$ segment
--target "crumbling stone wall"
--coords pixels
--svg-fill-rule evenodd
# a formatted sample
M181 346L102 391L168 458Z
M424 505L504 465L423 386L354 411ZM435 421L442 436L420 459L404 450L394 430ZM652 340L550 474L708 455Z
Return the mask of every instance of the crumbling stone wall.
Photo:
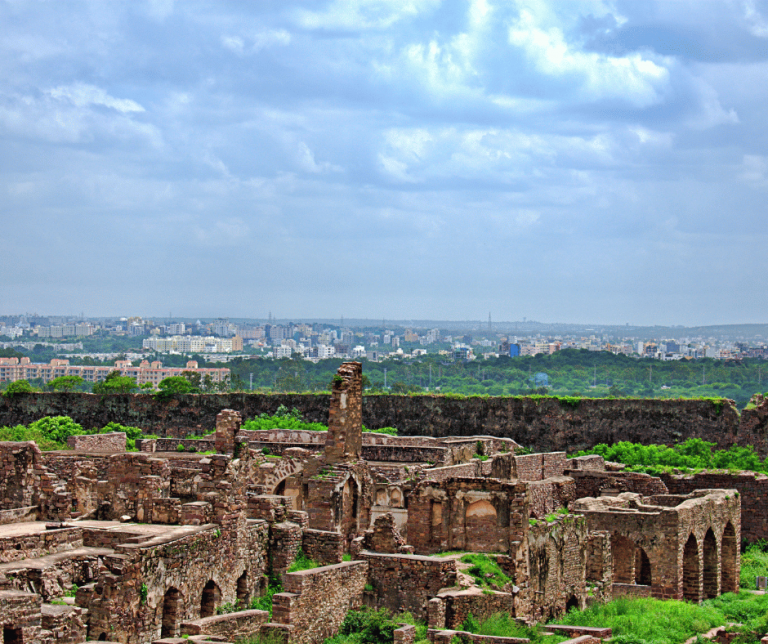
M459 629L470 614L480 622L497 613L505 613L515 616L515 603L513 594L501 592L492 592L484 593L475 588L470 590L450 591L442 593L428 602L428 625L430 629Z
M0 590L0 644L4 644L5 640L2 636L6 633L12 637L16 638L16 642L30 643L40 641L41 621L41 599L39 595L25 592Z
M348 461L360 460L362 441L362 364L357 362L344 362L338 370L333 380L328 419L328 429L325 447L325 459L330 464Z
M576 408L553 399L535 399L512 397L455 399L437 395L412 396L365 396L362 405L362 421L368 427L396 426L403 435L440 437L485 435L511 438L520 444L538 451L577 450L621 440L670 444L696 436L713 442L725 449L733 443L754 445L762 457L768 453L768 403L757 410L744 410L741 423L735 406L728 404L721 408L708 401L680 400L583 399ZM73 393L40 393L0 399L0 425L28 424L46 415L68 415L86 428L99 428L112 421L131 426L140 426L148 432L163 436L184 437L190 433L200 435L214 427L217 414L224 408L239 411L244 419L264 413L274 414L280 405L299 409L306 420L327 423L330 396L319 395L283 394L277 395L247 394L180 395L164 402L146 394L100 395Z
M768 539L768 476L762 473L713 471L687 475L669 475L664 473L661 477L670 493L686 495L698 489L734 489L739 492L741 499L741 537L750 542L754 542L760 539Z
M543 622L553 616L563 613L570 606L585 607L587 594L586 584L587 570L587 523L584 517L571 515L557 515L552 521L540 520L534 523L528 533L529 569L530 587L526 590L530 595L530 610L528 617Z
M273 595L273 622L289 627L289 644L319 644L327 638L336 634L348 611L360 607L368 573L368 564L363 561L353 561L314 569L286 574L284 580L284 592Z
M408 611L418 618L423 619L427 617L426 609L428 600L436 595L440 589L454 585L457 577L456 561L452 559L411 555L376 553L364 550L358 556L368 563L368 580L373 589L375 608L385 607L394 613Z
M521 541L526 533L530 511L530 502L527 485L519 482L507 482L494 479L450 479L442 482L425 481L418 484L408 495L408 518L407 531L409 543L415 547L417 553L426 554L451 550L468 550L484 552L509 552L511 542Z
M80 435L70 436L67 440L68 449L83 452L109 453L125 452L126 448L126 434L123 432L111 432L113 433Z
M586 515L589 531L605 531L611 534L614 591L617 584L650 586L650 595L660 598L686 599L696 601L717 596L723 592L738 592L741 503L735 490L698 490L689 496L659 495L644 500L636 494L622 493L616 497L586 498L571 503L570 510Z

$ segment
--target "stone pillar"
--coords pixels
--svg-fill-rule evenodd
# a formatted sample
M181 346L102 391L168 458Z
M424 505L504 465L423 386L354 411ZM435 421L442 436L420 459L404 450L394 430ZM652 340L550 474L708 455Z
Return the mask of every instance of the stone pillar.
M215 443L215 448L218 454L234 454L235 450L235 437L239 432L242 422L242 418L240 413L236 411L228 409L223 409L217 416L216 422Z
M344 362L334 377L330 403L328 430L325 447L325 457L328 464L350 461L359 460L361 452L362 440L362 364L357 362Z

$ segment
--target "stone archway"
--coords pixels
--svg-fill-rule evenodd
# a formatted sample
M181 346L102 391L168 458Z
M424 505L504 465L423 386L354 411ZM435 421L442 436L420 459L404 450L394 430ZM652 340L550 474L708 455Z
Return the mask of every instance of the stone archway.
M635 584L639 585L652 586L652 571L650 559L645 551L642 547L637 547L635 553L635 560L634 565L635 569L634 573L635 579Z
M163 600L162 611L162 615L161 638L179 637L179 627L181 623L183 612L182 594L177 588L171 587L166 592Z
M721 541L721 593L732 592L738 592L739 586L739 576L738 572L739 556L739 548L734 527L729 521L725 527Z
M498 525L497 512L493 504L483 499L475 501L467 506L465 517L466 549L487 552L497 550L497 531Z
M718 550L715 536L711 528L707 530L703 543L703 598L706 599L717 597L719 593L718 554Z
M216 609L219 605L221 601L221 592L218 586L213 580L209 580L206 584L202 591L200 616L201 618L208 617L215 615Z
M683 595L684 599L695 602L699 602L701 598L700 585L700 569L699 560L698 543L695 536L691 533L685 545L683 555Z
M626 537L614 534L611 540L611 545L613 564L613 583L628 584L635 584L635 555L636 547L634 541Z

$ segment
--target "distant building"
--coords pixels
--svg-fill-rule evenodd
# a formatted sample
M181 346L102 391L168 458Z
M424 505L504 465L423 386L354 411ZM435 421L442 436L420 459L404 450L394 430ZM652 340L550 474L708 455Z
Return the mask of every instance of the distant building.
M70 365L67 359L54 359L48 364L34 363L27 357L22 358L0 358L0 382L41 379L44 383L61 376L79 376L88 383L102 382L111 371L119 370L122 376L132 377L139 385L149 382L155 386L166 377L182 375L183 371L190 371L210 376L213 381L219 383L226 379L231 374L228 368L199 368L197 361L188 361L186 367L164 367L160 361L149 362L145 360L135 367L128 361L116 361L114 366L94 366Z

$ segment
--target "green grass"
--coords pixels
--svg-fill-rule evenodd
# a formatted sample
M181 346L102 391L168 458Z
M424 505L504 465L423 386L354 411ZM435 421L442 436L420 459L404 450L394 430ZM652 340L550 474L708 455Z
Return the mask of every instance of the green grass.
M478 586L483 587L495 587L500 589L511 580L502 570L495 560L484 554L475 553L473 554L467 554L461 557L460 562L472 564L469 568L463 571L474 578Z
M759 640L768 630L768 595L759 595L743 592L738 594L728 593L711 600L707 600L704 604L722 612L728 622L741 623L744 627L740 630L747 636L756 635L755 641Z
M648 598L625 598L621 597L607 604L596 604L583 611L572 610L565 615L555 619L553 623L583 626L612 628L614 637L628 638L624 644L641 640L655 644L679 644L689 638L728 621L724 612L707 602L701 605L673 600L663 600Z
M757 542L748 546L741 557L740 587L747 589L756 589L756 576L768 576L768 543L763 540Z
M549 644L558 644L569 639L566 635L558 634L545 634L541 626L532 627L520 625L507 613L498 613L490 616L482 621L477 620L470 612L465 621L457 630L465 631L470 633L490 636L524 638L530 639L532 644L541 644L545 642Z
M296 559L287 570L287 573L291 573L321 567L321 564L314 560L310 559L306 556L301 548L300 548L297 553Z

